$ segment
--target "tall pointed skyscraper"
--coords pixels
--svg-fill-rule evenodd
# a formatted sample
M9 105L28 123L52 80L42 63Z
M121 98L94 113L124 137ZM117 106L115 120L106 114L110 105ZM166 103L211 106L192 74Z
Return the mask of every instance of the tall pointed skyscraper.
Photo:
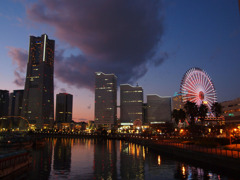
M54 52L55 42L54 40L50 40L46 34L44 34L40 37L30 36L29 54L27 68L27 72L26 77L24 94L23 101L23 105L22 116L28 120L33 128L35 124L37 129L41 129L45 126L46 127L53 126L54 116L54 81L53 77L54 71Z

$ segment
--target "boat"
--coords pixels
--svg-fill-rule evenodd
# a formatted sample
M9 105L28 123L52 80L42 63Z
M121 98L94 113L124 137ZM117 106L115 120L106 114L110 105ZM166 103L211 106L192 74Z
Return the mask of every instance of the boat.
M0 154L0 179L9 175L23 168L31 165L32 161L32 157L29 151L25 150L18 150L20 151L15 151L13 152Z
M31 137L25 136L26 137L22 136L18 136L14 134L6 134L8 135L4 135L0 137L0 149L5 149L9 150L16 149L28 149L32 147L33 143L31 139L29 138Z

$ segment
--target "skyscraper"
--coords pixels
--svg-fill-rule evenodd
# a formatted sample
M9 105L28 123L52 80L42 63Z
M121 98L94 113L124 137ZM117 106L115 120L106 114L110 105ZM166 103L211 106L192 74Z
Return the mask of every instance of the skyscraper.
M96 72L95 75L95 123L98 128L101 124L101 126L107 128L105 129L110 129L115 125L117 117L117 109L116 111L117 105L117 77L113 74L105 74L101 72Z
M28 120L30 124L36 124L36 128L39 129L43 128L44 124L46 126L53 125L54 115L54 89L53 84L54 78L53 80L54 64L54 52L55 40L49 40L47 35L44 34L40 37L30 36L29 54L27 67L27 71L25 85L23 101L23 105L22 116Z
M67 123L71 123L72 119L72 112L73 96L71 94L63 93L58 93L56 97L56 121L58 122Z
M120 117L121 123L132 123L136 120L140 120L142 123L143 119L143 91L142 87L136 86L136 87L126 84L122 84L124 85L120 85Z
M9 115L8 114L9 98L9 91L5 90L0 90L0 117L5 116Z
M23 103L22 102L23 98L24 90L14 90L13 93L10 94L9 109L9 116L21 116L22 106Z

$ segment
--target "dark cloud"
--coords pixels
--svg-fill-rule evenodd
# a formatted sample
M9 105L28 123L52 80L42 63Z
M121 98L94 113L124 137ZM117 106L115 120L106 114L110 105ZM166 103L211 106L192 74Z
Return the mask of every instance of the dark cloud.
M163 52L163 53L160 54L162 55L157 56L155 60L153 61L155 66L158 66L164 62L164 60L168 59L169 58L169 54L167 52Z
M20 48L8 47L9 51L8 52L9 55L12 59L13 64L16 64L17 66L16 70L14 72L15 78L14 83L18 86L24 86L25 79L26 73L27 62L28 58L28 54L26 50Z
M144 75L148 70L148 66L149 62L154 61L156 65L160 65L166 58L163 56L159 58L155 56L159 53L159 46L163 32L163 6L160 0L134 0L128 1L118 0L114 1L110 0L73 0L69 1L59 0L39 0L39 1L27 7L27 14L29 19L35 22L46 24L55 28L55 34L58 38L74 47L78 47L83 54L76 56L72 55L68 57L63 57L63 52L59 52L55 57L56 61L55 72L57 78L63 82L80 87L84 87L92 90L94 86L94 72L100 71L107 73L114 73L118 76L118 80L121 83L133 82Z
M66 89L65 88L61 88L60 91L60 93L66 93Z

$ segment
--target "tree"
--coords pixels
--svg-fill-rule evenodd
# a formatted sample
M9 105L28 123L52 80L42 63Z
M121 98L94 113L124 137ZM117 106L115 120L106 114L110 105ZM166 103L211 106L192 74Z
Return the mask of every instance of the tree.
M217 102L216 102L212 105L211 110L215 115L216 119L218 119L218 116L219 118L222 113L222 108L221 104L220 104Z
M195 123L194 119L198 114L198 108L196 104L192 102L189 101L188 100L184 106L185 111L186 109L186 113L190 118L190 125L194 125Z
M178 112L179 114L179 118L182 123L185 121L186 117L186 112L182 109L181 108Z
M172 116L175 121L176 125L177 124L180 122L178 121L183 122L184 122L184 121L186 118L186 114L184 110L182 109L179 110L175 109L174 109L172 113Z
M174 122L178 125L180 117L179 116L179 111L176 109L174 109L172 113L172 118L176 121Z
M205 104L201 104L198 110L198 114L202 123L203 123L208 112L208 108Z

